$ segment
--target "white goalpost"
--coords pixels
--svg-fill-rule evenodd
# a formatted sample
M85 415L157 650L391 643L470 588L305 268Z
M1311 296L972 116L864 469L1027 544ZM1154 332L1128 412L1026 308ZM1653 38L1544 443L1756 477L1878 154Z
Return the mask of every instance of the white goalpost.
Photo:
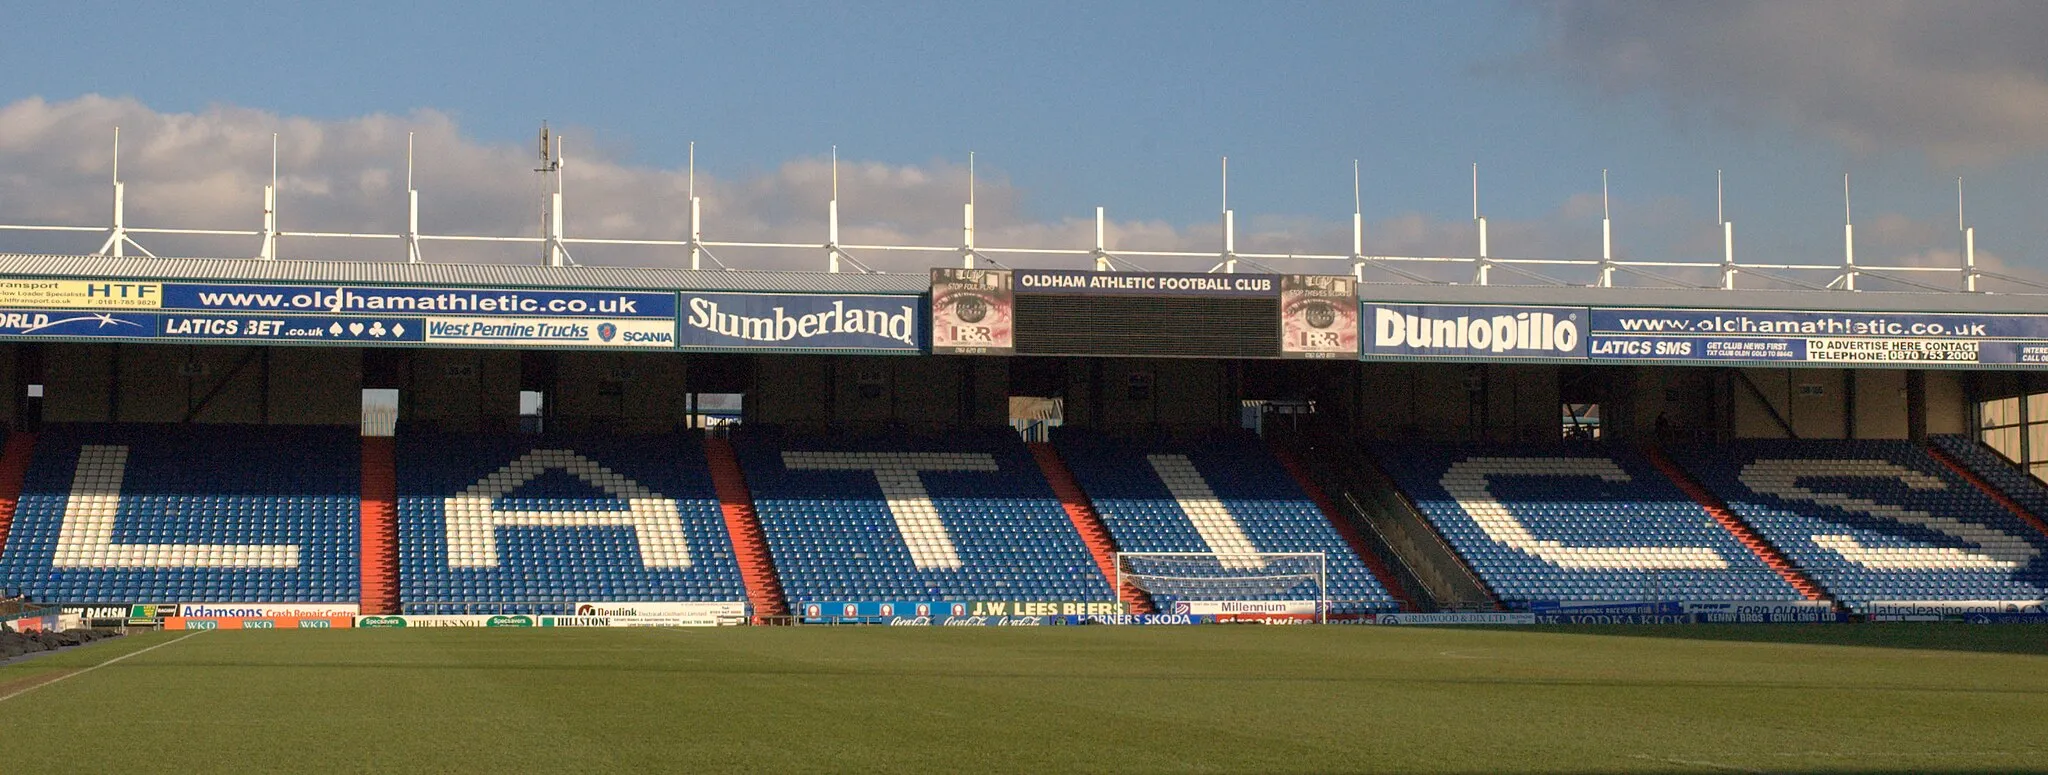
M1172 601L1165 613L1224 612L1313 614L1317 622L1325 622L1329 606L1326 552L1273 553L1161 552L1117 552L1115 558L1117 590L1134 589Z

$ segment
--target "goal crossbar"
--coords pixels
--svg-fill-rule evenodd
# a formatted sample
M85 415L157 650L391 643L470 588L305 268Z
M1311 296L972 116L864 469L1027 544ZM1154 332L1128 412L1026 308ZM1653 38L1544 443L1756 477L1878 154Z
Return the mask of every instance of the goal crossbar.
M1312 604L1318 621L1325 620L1329 604L1326 552L1119 552L1114 554L1117 590L1135 589L1149 595L1171 597L1177 602L1289 602Z

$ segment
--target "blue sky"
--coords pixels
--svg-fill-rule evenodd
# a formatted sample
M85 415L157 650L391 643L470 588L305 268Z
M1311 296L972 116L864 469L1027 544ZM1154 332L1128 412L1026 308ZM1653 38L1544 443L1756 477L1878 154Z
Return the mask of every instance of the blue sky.
M678 169L696 140L700 173L738 182L839 146L841 158L914 169L963 163L970 148L993 180L1013 188L1020 219L1087 217L1101 204L1114 215L1198 230L1217 218L1219 156L1231 157L1231 198L1242 219L1349 221L1351 159L1359 159L1368 222L1413 216L1445 231L1469 216L1468 164L1479 162L1490 219L1530 223L1526 249L1497 234L1498 254L1597 250L1598 215L1585 207L1611 169L1619 242L1641 257L1711 257L1714 171L1723 168L1745 258L1832 262L1840 257L1841 174L1852 174L1858 216L1897 220L1867 251L1905 255L1953 247L1954 177L1967 174L1982 247L2015 266L2048 267L2039 177L2048 140L2025 128L2044 73L2024 36L1950 56L1911 6L1847 5L1869 21L1827 23L1844 8L1810 4L1708 6L1717 22L1687 20L1694 8L1625 3L1099 3L693 4L326 4L305 9L237 4L2 6L10 33L0 51L0 106L35 97L58 103L93 94L129 99L158 114L197 114L228 107L317 124L378 115L444 114L468 142L524 146L542 118L576 137L574 149L629 168ZM2046 16L2022 4L1966 6L1956 27L2039 29ZM2017 77L2011 93L1952 98L1972 74L1987 83ZM1998 111L2017 113L1972 132L1943 128ZM1902 52L1880 63L1858 60L1887 45ZM0 142L0 156L40 151Z

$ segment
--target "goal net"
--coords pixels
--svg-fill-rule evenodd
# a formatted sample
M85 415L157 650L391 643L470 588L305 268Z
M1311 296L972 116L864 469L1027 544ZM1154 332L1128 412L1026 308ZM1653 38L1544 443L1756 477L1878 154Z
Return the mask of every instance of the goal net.
M1328 605L1326 555L1322 553L1188 553L1122 552L1116 554L1117 589L1137 589L1152 596L1163 612L1219 612L1229 608L1242 608L1246 613L1263 612L1312 613L1320 621ZM1219 604L1264 603L1260 606L1227 606Z

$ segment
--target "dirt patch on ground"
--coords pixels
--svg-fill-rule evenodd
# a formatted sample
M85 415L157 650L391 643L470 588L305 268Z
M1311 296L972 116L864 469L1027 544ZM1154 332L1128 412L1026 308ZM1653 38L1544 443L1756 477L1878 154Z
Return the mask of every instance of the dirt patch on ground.
M9 681L0 682L0 698L23 691L57 680L77 672L78 668L66 668L54 670L41 674Z

